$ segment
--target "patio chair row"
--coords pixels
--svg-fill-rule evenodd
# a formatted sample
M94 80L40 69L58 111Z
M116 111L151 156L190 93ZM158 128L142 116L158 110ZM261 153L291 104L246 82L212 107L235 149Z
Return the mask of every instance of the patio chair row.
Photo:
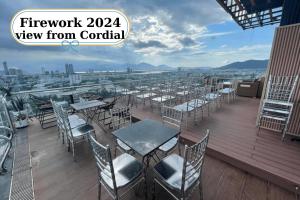
M72 148L72 152L74 161L76 161L75 152L75 145L82 142L86 141L88 133L94 134L96 136L94 128L86 122L86 120L75 114L70 115L66 109L64 109L62 105L55 101L51 100L56 118L57 122L58 132L58 137L62 137L62 143L67 142L69 152Z

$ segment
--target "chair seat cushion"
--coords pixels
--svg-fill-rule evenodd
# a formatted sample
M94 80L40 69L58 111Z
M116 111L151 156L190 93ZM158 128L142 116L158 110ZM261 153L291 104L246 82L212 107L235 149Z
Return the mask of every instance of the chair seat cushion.
M170 100L174 99L176 97L169 95L162 95L164 96L157 97L152 99L152 101L160 102L160 103Z
M70 124L70 125L72 129L86 124L86 121L85 120L80 118L76 115L72 115L68 116Z
M233 88L223 88L225 89L221 89L219 92L223 94L229 94L235 91L234 90Z
M220 95L216 93L209 93L205 95L206 100L214 100L220 97L222 95Z
M166 186L172 189L179 191L181 190L182 180L182 176L184 159L180 156L176 154L173 154L168 156L159 162L154 168L154 172L158 179L162 181ZM186 177L192 176L188 179L185 184L185 190L189 189L190 187L194 185L199 178L200 174L193 169L193 166L189 165L188 164Z
M84 136L90 132L94 130L93 126L89 125L90 124L87 124L80 126L73 129L72 130L73 137L76 138Z
M125 144L125 143L118 139L117 138L117 143L120 147L126 151L132 150L131 149L131 148Z
M178 141L178 139L179 138L175 137L173 138L167 142L163 145L159 147L159 150L166 152L170 151L171 149L175 147Z
M113 159L113 164L115 176L116 184L117 188L123 187L129 183L130 183L142 173L143 167L143 166L137 159L130 155L126 153L125 153ZM106 170L106 174L103 170L101 173L101 177L104 182L112 189L113 189L113 184L112 180L108 174L107 176L107 172L110 170ZM105 168L109 169L109 165Z

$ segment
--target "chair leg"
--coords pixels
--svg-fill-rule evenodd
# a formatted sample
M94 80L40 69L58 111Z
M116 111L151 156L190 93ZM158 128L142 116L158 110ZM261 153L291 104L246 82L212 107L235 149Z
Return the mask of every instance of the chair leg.
M69 153L70 151L70 147L71 149L70 144L70 143L69 139L67 139L68 151Z
M177 145L178 145L178 151L180 156L181 156L181 152L180 143L179 141Z
M144 192L145 200L149 199L148 198L148 194L147 187L148 189L147 185L146 176L144 173L144 180L145 178L144 183Z
M101 200L101 183L98 183L98 200Z
M73 155L73 159L76 163L75 150L75 146L73 142L72 143L72 151Z
M116 157L117 148L115 146L114 153L114 157Z
M93 134L94 136L97 141L96 131L94 129Z
M153 180L153 184L152 193L152 200L155 200L155 187L156 183L155 185L155 180Z
M203 200L203 194L202 185L202 181L200 181L199 186L199 192L200 198L198 199Z

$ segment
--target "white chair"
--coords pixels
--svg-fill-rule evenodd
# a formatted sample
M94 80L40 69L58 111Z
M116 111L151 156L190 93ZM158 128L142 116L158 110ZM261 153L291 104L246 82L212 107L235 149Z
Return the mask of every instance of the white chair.
M215 109L221 106L221 97L222 97L220 93L219 94L219 90L222 89L217 87L219 86L207 85L206 88L205 100L209 102L212 106L213 105Z
M60 117L63 121L63 131L67 140L68 148L68 150L69 152L72 147L72 152L74 161L76 161L75 152L75 145L77 144L85 141L88 134L93 133L96 138L94 127L88 124L79 125L79 126L72 127L70 121L68 114L69 113L62 108L58 110L59 112Z
M161 115L163 123L167 125L177 129L181 132L181 128L183 115L182 111L179 111L173 108L165 106L162 106L161 111ZM176 147L177 144L178 148L179 152L180 155L180 145L178 145L179 137L180 134L178 134L178 136L173 138L167 142L163 145L159 147L159 149L165 156Z
M120 108L115 108L110 110L111 123L113 130L116 130L131 125L132 121L130 107L122 107ZM114 153L116 157L116 151L119 150L119 151L128 153L132 151L132 149L120 140L116 138L116 142L115 151Z
M63 109L62 104L59 102L53 101L51 98L51 104L52 102L53 109L56 119L58 130L58 138L62 137L62 143L64 143L65 135L64 129L65 131L62 115L60 115L60 110ZM68 115L68 119L70 124L71 129L73 129L75 128L86 124L86 121L78 116L79 115L73 114L72 115Z
M236 89L237 81L235 80L231 80L233 81L222 82L224 83L219 83L221 87L221 90L220 88L219 92L222 96L223 98L224 99L226 95L227 99L227 100L229 104L231 99L233 102L236 98Z
M106 189L108 193L112 198L117 200L122 197L137 185L143 181L144 181L145 185L145 196L147 199L145 177L143 171L143 165L135 158L129 154L125 153L120 155L114 159L112 159L110 148L108 145L104 146L96 141L96 140L93 136L89 135L89 141L92 148L93 153L96 163L98 174L98 199L101 200L101 191L102 185Z
M202 182L201 180L202 168L204 161L205 152L209 137L209 130L207 130L206 136L196 144L189 147L185 145L184 156L182 157L176 154L172 154L162 159L159 163L154 166L153 195L153 199L155 199L155 194L156 184L160 185L160 186L170 194L171 194L174 199L181 200L189 199L197 185L199 187L200 197L201 200L203 199Z

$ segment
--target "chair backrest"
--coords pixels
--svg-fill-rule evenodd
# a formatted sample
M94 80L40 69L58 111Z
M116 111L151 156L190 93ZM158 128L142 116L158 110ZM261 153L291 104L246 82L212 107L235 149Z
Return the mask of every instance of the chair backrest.
M92 148L93 154L95 159L98 172L99 180L104 179L102 178L106 179L106 182L111 182L113 187L113 190L116 196L117 196L117 190L115 176L112 159L111 153L109 145L107 145L105 146L97 142L94 137L90 134L89 135L89 142Z
M269 77L266 94L266 99L272 100L276 100L281 101L290 102L296 86L298 79L298 75L296 76L274 76L270 75Z
M60 113L60 109L62 109L62 106L57 104L57 102L51 99L50 99L53 109L56 119L58 128L61 129L62 129L64 128L64 124L61 112Z
M205 87L198 87L200 88L196 88L194 92L196 98L200 99L204 99L206 94L207 94L207 88Z
M89 100L83 97L79 97L79 101L80 103L85 102L87 102Z
M115 108L114 108L110 110L111 122L113 130L116 130L129 125L132 123L132 118L131 114L130 107L126 106L125 107Z
M186 182L190 182L196 177L197 177L201 178L202 166L203 166L204 158L205 153L209 138L209 130L207 130L206 135L197 143L192 146L188 147L187 145L185 146L184 157L184 162L183 166L182 179L181 192L183 192L184 194L185 188L184 190Z
M0 95L0 126L5 126L11 128L15 133L15 131L12 119L10 114L8 110L7 103L6 99L4 99L6 98Z
M58 115L60 122L58 123L61 123L62 127L67 135L68 136L69 136L72 141L73 137L72 130L70 123L68 115L68 112L60 105L56 105Z
M161 108L161 115L163 123L164 123L177 128L180 130L181 130L182 121L183 117L183 112L175 109L174 108L163 105Z

